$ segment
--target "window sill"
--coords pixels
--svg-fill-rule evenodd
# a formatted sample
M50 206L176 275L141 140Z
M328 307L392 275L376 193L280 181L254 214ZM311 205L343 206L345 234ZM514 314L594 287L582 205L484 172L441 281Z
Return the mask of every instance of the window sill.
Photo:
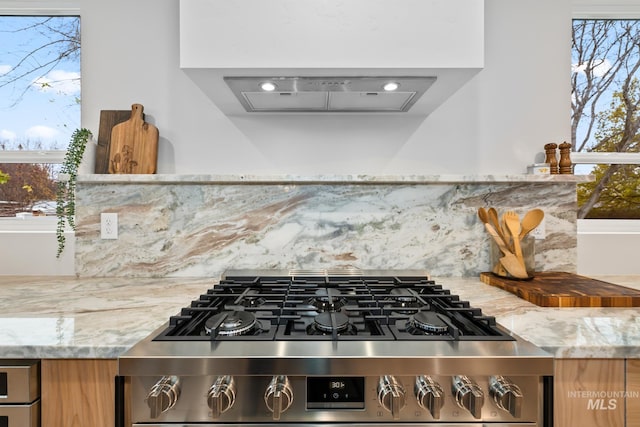
M44 163L59 164L63 162L66 154L66 150L32 150L34 151L26 150L2 150L0 153L0 163Z
M579 219L577 222L577 233L583 235L592 234L605 234L609 235L620 234L640 234L640 220L628 219L629 220L615 219Z
M4 217L0 218L0 233L55 233L57 226L57 216L30 216L28 217ZM64 233L73 232L71 228L67 227Z

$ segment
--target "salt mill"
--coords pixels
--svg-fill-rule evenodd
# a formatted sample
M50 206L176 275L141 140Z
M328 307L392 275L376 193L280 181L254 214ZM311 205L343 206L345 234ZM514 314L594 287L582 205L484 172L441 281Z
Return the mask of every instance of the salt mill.
M571 144L566 142L562 142L564 143L559 144L560 157L559 164L559 174L572 174L572 162L570 158Z
M544 145L545 153L546 154L545 163L549 164L551 174L558 174L558 162L556 156L556 149L558 145L554 143L549 143Z

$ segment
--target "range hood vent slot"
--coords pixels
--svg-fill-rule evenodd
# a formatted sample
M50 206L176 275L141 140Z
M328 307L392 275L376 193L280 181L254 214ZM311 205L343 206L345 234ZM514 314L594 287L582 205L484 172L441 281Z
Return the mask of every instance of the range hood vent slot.
M413 76L395 77L262 77L250 76L252 77L225 77L224 80L247 112L407 112L413 106L435 81L436 77L419 77ZM397 84L397 91L384 91L384 85L391 82ZM275 88L271 91L264 91L259 88L266 82L271 82Z

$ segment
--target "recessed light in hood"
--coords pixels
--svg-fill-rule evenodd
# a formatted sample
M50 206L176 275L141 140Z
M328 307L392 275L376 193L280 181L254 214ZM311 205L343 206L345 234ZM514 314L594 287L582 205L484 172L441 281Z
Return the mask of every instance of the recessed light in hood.
M436 77L424 76L403 76L371 77L367 76L331 77L282 77L245 76L241 77L223 77L226 83L247 112L407 112L414 105L436 80Z

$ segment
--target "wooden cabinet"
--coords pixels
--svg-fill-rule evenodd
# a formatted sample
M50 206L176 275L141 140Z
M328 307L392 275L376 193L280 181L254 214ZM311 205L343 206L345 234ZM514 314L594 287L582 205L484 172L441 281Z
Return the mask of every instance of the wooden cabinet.
M627 406L627 426L640 426L640 359L628 359L626 364Z
M555 363L554 394L554 427L613 427L640 426L640 359L557 359Z
M41 364L42 427L113 427L115 422L114 378L117 372L117 361L108 359L74 359L54 360L44 359Z

